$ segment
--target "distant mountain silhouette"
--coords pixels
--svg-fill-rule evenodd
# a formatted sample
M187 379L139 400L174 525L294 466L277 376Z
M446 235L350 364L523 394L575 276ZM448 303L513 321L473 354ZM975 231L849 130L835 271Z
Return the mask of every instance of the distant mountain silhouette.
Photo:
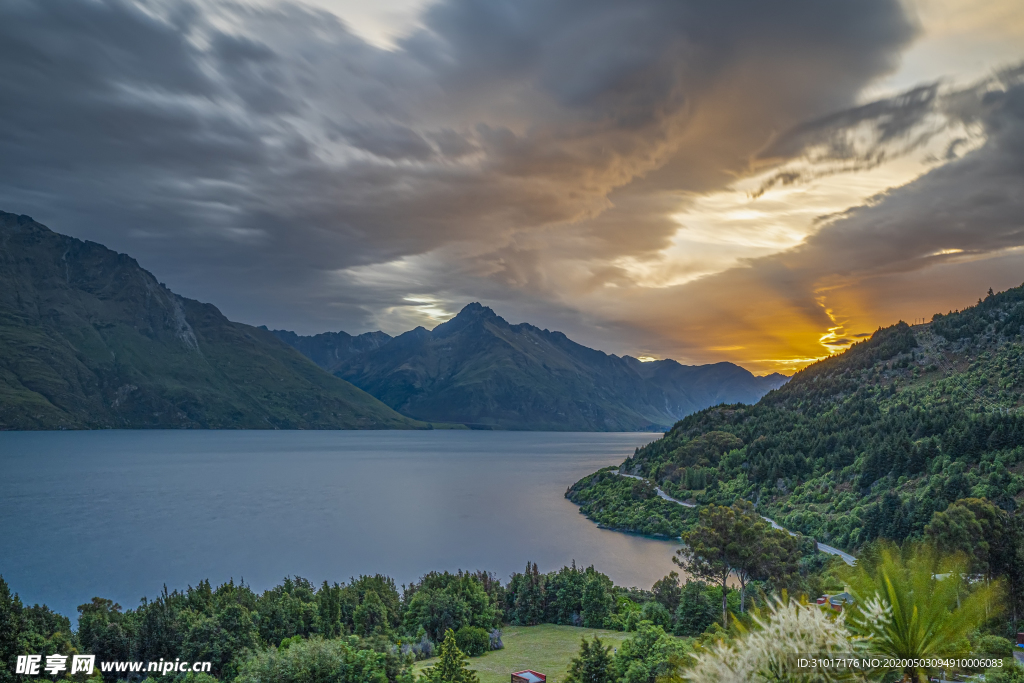
M720 403L754 403L771 390L782 386L788 378L778 373L761 378L730 362L688 367L670 359L645 363L629 356L619 357L579 345L563 335L526 324L512 325L479 303L471 303L452 319L430 331L420 327L391 339L379 331L355 337L339 332L305 338L283 330L273 332L325 368L361 388L403 414L423 420L464 423L474 428L599 431L664 430L686 415Z
M131 258L96 244L61 235L24 216L0 212L0 429L167 428L326 428L335 429L428 427L403 416L352 385L319 369L269 332L227 320L216 307L175 295Z
M328 332L310 336L301 336L287 330L272 330L274 335L299 351L323 369L332 373L339 369L347 360L354 356L380 347L394 339L389 335L380 331L366 333L355 336L342 332ZM260 326L260 329L267 330L267 326Z

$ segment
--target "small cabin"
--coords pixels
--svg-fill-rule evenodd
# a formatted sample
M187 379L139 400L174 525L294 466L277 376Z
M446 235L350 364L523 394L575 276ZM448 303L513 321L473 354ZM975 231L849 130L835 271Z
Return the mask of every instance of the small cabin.
M511 673L511 683L546 683L546 675L530 670L524 670L522 671Z

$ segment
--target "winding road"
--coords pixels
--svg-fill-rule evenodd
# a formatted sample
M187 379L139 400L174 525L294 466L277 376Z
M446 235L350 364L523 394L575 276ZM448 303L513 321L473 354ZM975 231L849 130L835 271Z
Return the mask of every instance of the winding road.
M818 550L827 554L838 556L851 566L855 564L856 560L855 556L828 545L816 541L816 545ZM654 490L660 498L686 507L693 508L697 507L697 505L679 500L668 495L659 486L654 486ZM769 522L773 528L785 531L793 536L797 534L786 529L770 518L762 515L762 518ZM621 476L631 478L650 483L645 479L637 475L632 475L617 471L613 472Z

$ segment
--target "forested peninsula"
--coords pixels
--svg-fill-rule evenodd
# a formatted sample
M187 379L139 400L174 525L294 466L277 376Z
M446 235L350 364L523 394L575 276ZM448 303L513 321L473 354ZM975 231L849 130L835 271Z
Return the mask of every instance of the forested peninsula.
M1024 490L1024 417L1020 412L1024 375L1024 286L996 294L992 292L967 310L935 315L931 322L911 327L903 322L880 330L843 353L815 363L753 405L719 405L681 419L663 438L640 449L621 465L620 471L642 476L675 497L701 505L746 499L786 528L851 551L879 537L899 541L921 537L932 517L962 498L985 499L1004 511L1015 511ZM677 535L693 524L697 516L656 497L652 485L596 472L573 485L566 494L591 518L607 527L650 534Z

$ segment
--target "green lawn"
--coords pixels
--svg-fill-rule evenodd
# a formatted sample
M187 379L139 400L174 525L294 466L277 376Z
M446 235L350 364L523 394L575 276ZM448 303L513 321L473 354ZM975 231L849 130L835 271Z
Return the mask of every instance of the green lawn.
M559 683L564 679L570 660L578 653L581 637L591 638L596 635L606 644L616 648L624 641L630 638L632 633L546 624L531 627L509 626L502 629L504 648L469 660L469 667L476 670L482 683L509 683L511 672L530 669L546 675L548 683ZM418 675L421 670L435 662L436 658L415 663L414 670Z

